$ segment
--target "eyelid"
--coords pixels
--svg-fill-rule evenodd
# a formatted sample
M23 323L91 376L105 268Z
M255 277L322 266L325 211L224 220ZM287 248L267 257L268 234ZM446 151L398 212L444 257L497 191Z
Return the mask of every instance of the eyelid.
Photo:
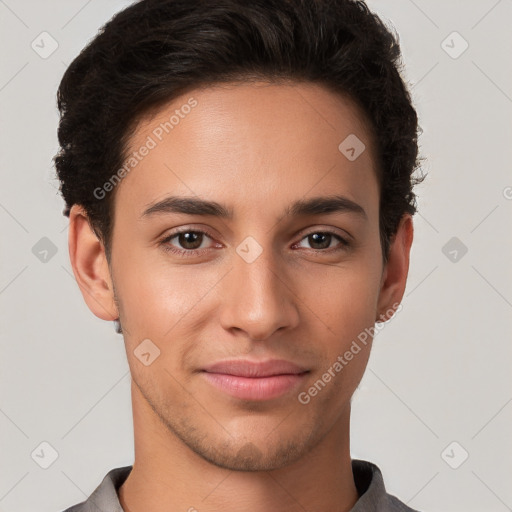
M306 228L298 232L295 236L301 236L301 240L306 236L315 233L325 233L336 234L342 238L346 238L348 243L348 241L354 241L355 239L350 233L343 229L330 226L325 226L319 225L312 228Z
M183 233L193 232L202 233L206 235L210 238L216 238L217 236L209 228L201 227L197 227L193 225L187 225L182 227L176 228L168 232L160 238L160 241L171 238Z

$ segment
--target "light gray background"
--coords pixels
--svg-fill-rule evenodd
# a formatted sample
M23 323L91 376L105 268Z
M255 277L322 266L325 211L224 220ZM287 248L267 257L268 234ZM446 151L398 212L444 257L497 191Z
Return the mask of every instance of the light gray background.
M421 152L428 160L423 167L429 176L417 190L420 212L415 218L415 236L408 284L401 312L377 335L367 371L354 397L351 439L352 457L370 460L381 466L388 490L416 509L435 512L497 512L512 510L512 449L511 322L512 144L512 66L512 0L472 0L371 0L368 5L395 26L400 36L406 71L422 125ZM67 224L51 160L57 150L55 92L66 67L109 17L131 2L88 0L0 0L1 65L0 102L2 127L0 181L1 264L0 273L1 345L0 426L1 430L0 511L57 512L88 497L109 469L133 463L133 441L128 367L121 335L115 334L112 324L95 318L86 307L71 271L67 247ZM59 43L55 52L44 59L30 47L45 30ZM45 441L57 451L58 457L48 469L42 469L31 455ZM57 247L56 255L38 253L36 244L45 236ZM470 44L466 51L455 59L463 44L456 31ZM459 245L444 247L455 236ZM462 256L461 243L468 249Z

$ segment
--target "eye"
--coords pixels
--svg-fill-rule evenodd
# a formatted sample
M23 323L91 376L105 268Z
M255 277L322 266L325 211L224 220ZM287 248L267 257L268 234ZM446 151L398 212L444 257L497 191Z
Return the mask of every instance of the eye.
M173 233L163 239L159 244L167 251L185 257L198 255L209 249L209 247L204 247L204 239L206 237L211 239L212 235L206 231L200 230L185 229L174 233ZM170 242L176 238L176 243L180 245L182 249L178 248Z
M338 234L333 232L327 231L316 231L310 233L305 236L302 240L306 240L311 245L313 250L323 252L331 252L331 248L334 251L342 250L350 246L350 242ZM333 248L331 244L334 240L338 240L339 244ZM295 245L300 246L300 243Z
M181 257L187 257L198 256L209 250L211 247L205 246L205 238L214 238L208 231L192 229L183 229L183 230L172 233L163 239L160 244L166 252L170 252ZM306 240L312 246L311 250L318 252L330 253L346 249L350 246L350 242L338 234L330 231L316 231L310 233L303 237L301 241L292 247L300 247L303 240ZM338 245L333 247L331 243L338 239ZM182 248L175 247L177 243ZM216 247L222 247L218 243ZM171 243L174 239L176 243Z

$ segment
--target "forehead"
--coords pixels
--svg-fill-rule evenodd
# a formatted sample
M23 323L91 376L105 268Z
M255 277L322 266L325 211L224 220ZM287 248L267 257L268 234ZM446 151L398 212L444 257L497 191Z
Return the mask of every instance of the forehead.
M125 165L126 172L117 192L116 204L140 215L147 205L168 195L196 195L225 204L236 211L269 208L269 201L286 203L308 195L343 193L350 199L365 204L370 211L377 206L371 204L377 195L377 187L373 143L368 123L362 111L347 97L331 92L319 85L308 83L272 84L265 82L250 83L230 83L195 90L180 96L140 122L130 140L128 155L133 165Z

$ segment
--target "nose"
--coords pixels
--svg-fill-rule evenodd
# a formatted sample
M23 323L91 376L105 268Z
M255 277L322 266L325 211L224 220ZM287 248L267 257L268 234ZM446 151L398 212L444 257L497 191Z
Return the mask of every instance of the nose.
M269 338L275 331L295 328L299 321L299 312L297 306L298 297L283 264L275 257L270 249L265 248L254 261L247 260L234 251L232 261L233 268L222 282L220 322L223 328L229 331L243 331L249 339L256 341L263 341Z

